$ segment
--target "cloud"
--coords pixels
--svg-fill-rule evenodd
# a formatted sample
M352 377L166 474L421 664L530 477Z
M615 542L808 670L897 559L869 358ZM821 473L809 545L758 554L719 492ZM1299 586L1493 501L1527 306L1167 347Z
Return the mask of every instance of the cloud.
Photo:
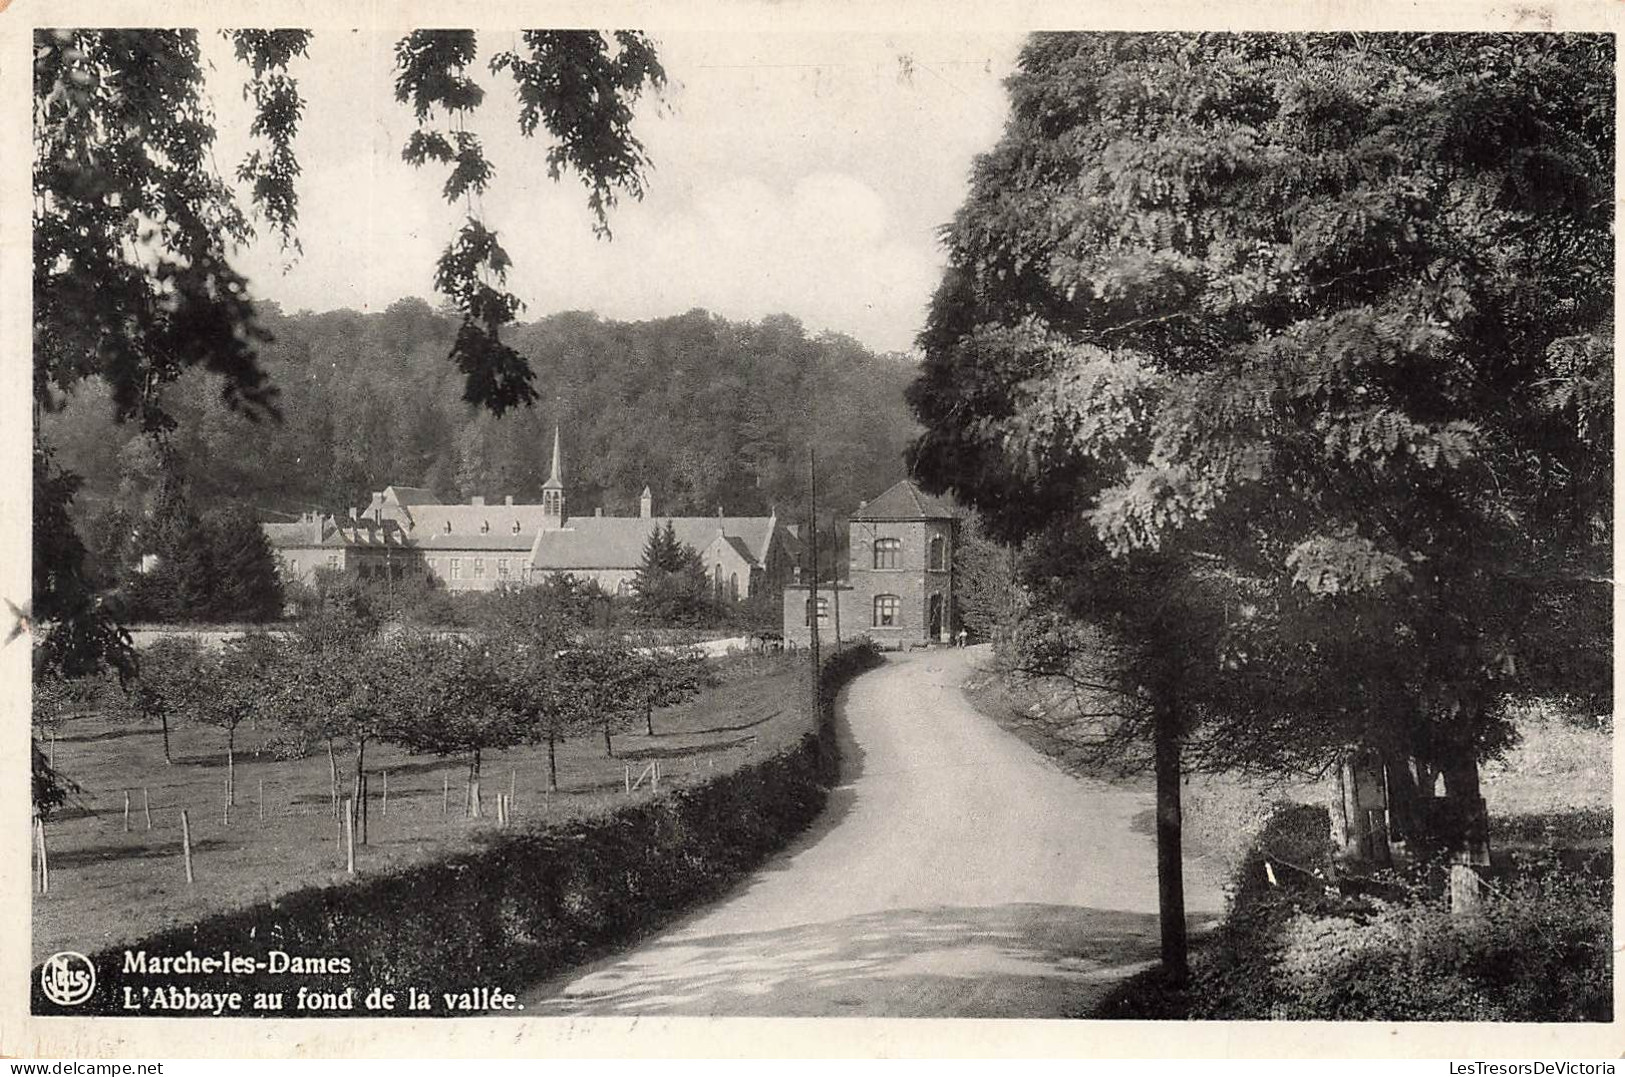
M840 330L879 350L910 348L943 265L935 232L963 199L971 157L996 139L1005 109L1000 79L1013 59L1017 39L933 37L905 40L879 35L711 35L665 36L661 55L675 82L660 107L640 107L637 128L654 162L645 201L625 201L612 211L613 243L595 238L584 191L574 175L555 183L546 173L544 140L518 137L510 94L491 92L476 123L497 173L480 209L514 258L510 286L527 303L526 319L566 309L588 309L615 318L650 319L701 307L738 320L788 312L815 330ZM438 301L431 288L434 261L465 215L440 199L443 169L410 169L398 156L412 117L392 100L390 41L382 36L319 37L301 74L310 108L299 138L302 258L288 271L274 241L260 241L243 261L256 292L289 307L381 309L406 294ZM222 114L221 162L238 159L248 119L229 84L214 96Z

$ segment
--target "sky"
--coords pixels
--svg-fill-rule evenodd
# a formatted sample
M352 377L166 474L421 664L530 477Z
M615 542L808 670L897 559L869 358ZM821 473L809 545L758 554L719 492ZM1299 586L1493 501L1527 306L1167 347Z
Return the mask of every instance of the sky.
M655 34L670 83L663 95L640 102L635 128L653 162L643 202L624 200L612 211L610 242L595 237L583 185L570 175L555 184L545 173L546 132L529 141L518 134L511 84L483 68L491 51L519 46L515 32L482 31L479 76L488 98L472 123L496 168L483 213L515 261L508 285L527 305L522 320L583 308L617 320L662 317L700 307L735 320L788 312L816 331L844 332L877 351L909 350L945 261L938 234L965 196L972 159L997 141L1008 109L1003 81L1011 72L1022 37L1010 33L916 36L881 33ZM326 30L294 68L308 105L295 147L300 163L300 255L283 251L270 230L239 258L257 297L275 300L286 310L381 309L405 295L439 302L432 285L433 263L463 218L440 198L445 166L414 169L399 159L413 116L393 99L393 35ZM249 108L241 100L242 69L223 42L209 39L210 83L220 128L215 166L229 176L248 147Z

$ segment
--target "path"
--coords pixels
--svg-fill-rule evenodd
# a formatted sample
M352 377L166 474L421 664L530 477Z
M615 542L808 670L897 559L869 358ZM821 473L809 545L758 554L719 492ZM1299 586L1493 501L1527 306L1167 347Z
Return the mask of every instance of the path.
M729 896L631 950L532 990L524 999L527 1015L849 1016L1030 1017L1077 1015L1119 979L1155 960L1158 943L1154 839L1133 824L1151 806L1150 797L1071 777L972 708L957 687L986 650L973 648L898 655L853 683L844 701L843 782L815 827ZM1221 894L1191 866L1187 867L1187 903L1194 921L1210 920L1222 906Z

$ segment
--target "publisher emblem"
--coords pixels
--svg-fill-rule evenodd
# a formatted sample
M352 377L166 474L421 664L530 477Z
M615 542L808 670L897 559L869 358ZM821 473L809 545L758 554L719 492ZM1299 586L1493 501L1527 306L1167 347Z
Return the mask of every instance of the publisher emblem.
M95 968L88 958L78 952L63 951L52 955L43 964L41 974L41 987L48 1000L62 1006L73 1006L83 1003L92 995L96 984Z

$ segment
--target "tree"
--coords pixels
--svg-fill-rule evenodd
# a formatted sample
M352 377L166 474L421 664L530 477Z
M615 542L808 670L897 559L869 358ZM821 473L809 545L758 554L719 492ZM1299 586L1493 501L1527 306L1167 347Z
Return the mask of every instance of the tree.
M262 528L251 512L238 508L218 511L204 518L204 529L210 550L216 584L209 606L209 617L214 620L227 622L242 621L257 623L276 620L281 617L284 599L275 556Z
M693 647L677 648L660 646L655 640L634 640L633 645L626 653L628 697L633 706L641 709L647 735L656 736L651 715L654 709L678 705L692 698L714 681L703 654Z
M352 589L336 588L296 623L289 647L284 648L278 676L284 686L277 705L279 723L293 735L292 749L303 756L314 741L325 745L329 761L331 798L334 810L338 811L339 791L336 741L347 741L355 750L353 782L355 798L359 799L368 742L388 736L392 730L384 684L390 672L381 669L382 649L377 636L379 624L367 609L357 607L365 600Z
M230 802L235 804L235 731L244 722L256 719L259 714L276 715L281 712L281 700L287 691L285 645L264 632L254 632L226 641L218 654L204 657L200 671L203 688L193 700L195 715L200 722L222 729L226 736L226 785Z
M560 659L570 646L569 631L574 623L571 611L534 594L535 588L497 591L486 635L502 696L514 710L524 740L548 746L549 790L558 791L557 746L563 739L586 728L584 710L574 695L578 686L570 680Z
M193 712L204 694L213 690L196 642L183 637L162 637L141 652L139 673L129 686L127 701L136 714L146 720L159 722L161 729L165 764L173 763L170 740L170 718Z
M911 454L925 482L965 497L1003 538L1049 532L1087 586L1156 608L1181 609L1219 632L1195 642L1212 661L1169 671L1187 739L1198 719L1224 718L1261 755L1276 755L1287 728L1300 761L1328 761L1353 743L1382 749L1389 762L1393 825L1404 836L1455 844L1464 836L1420 812L1440 771L1452 799L1478 804L1476 762L1508 736L1500 699L1548 679L1530 660L1551 632L1539 596L1555 582L1582 608L1608 597L1585 580L1606 578L1610 471L1600 394L1611 359L1612 71L1606 41L1588 35L1128 35L1036 35L1023 52L1004 139L977 162L972 191L948 232L951 262L922 338L927 364L910 400L927 429ZM1137 650L1154 641L1133 618L1115 624ZM1292 707L1318 721L1290 722Z
M664 528L657 525L652 529L633 583L635 613L643 624L668 627L694 627L708 623L714 612L709 583L698 551L678 540L672 523L668 520Z
M530 717L510 693L510 682L501 675L501 663L512 660L484 640L404 632L389 640L375 666L387 695L382 705L391 717L389 737L415 752L442 755L467 755L469 787L467 810L474 817L480 816L480 772L483 752L521 744L528 738Z

